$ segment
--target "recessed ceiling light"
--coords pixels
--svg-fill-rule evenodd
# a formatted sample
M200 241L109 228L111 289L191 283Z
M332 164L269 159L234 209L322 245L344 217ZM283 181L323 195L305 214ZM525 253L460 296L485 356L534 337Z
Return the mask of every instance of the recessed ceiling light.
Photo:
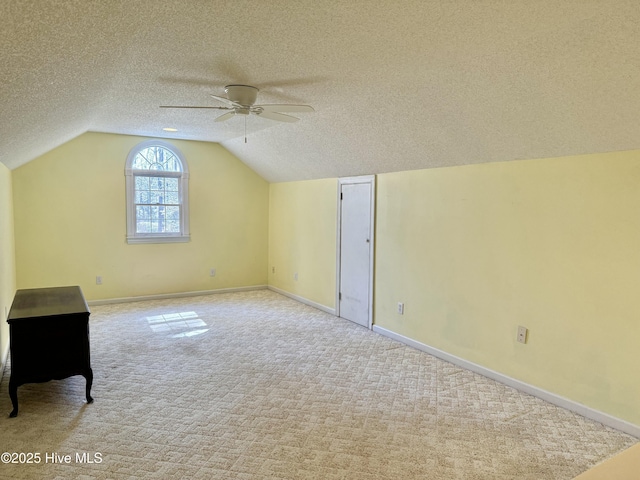
M167 127L168 128L163 128L164 131L171 132L175 132L179 131L175 128L171 128Z

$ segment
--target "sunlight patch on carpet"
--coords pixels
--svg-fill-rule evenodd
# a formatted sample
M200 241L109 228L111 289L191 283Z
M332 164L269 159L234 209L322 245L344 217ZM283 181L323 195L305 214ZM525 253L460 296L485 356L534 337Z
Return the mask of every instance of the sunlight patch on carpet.
M172 333L171 338L180 338L196 336L206 333L210 329L201 327L207 327L207 325L199 316L196 312L191 311L187 312L171 313L145 317L150 327L156 333Z

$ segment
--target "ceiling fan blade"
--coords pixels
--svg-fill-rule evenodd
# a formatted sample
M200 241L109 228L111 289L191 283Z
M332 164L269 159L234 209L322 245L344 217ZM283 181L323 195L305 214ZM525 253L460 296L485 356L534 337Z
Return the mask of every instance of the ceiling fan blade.
M220 122L225 121L235 116L235 111L231 111L229 112L224 114L218 117L213 121L217 122Z
M232 101L227 98L211 94L210 95L211 97L215 99L231 106L236 106L235 102Z
M298 121L299 119L290 115L286 115L279 113L265 110L259 113L256 112L257 115L273 120L277 121L293 123Z
M313 112L315 111L312 106L306 105L279 104L265 104L256 106L263 109L263 111L270 112L296 112L300 113L307 112Z
M261 82L262 88L281 87L288 87L302 85L308 85L327 81L327 77L321 76L314 76L312 77L294 78L269 81Z
M219 109L228 110L231 108L227 107L207 106L161 106L158 108L165 108L186 109Z

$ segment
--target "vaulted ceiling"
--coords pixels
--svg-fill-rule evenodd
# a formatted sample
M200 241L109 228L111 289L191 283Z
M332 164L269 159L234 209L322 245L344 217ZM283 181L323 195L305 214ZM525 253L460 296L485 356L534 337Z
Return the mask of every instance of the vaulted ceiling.
M12 169L87 131L219 142L270 182L355 175L486 162L549 157L640 148L640 4L635 0L560 0L486 1L458 0L2 0L0 8L0 161ZM214 122L218 110L160 109L160 105L220 105L210 94L224 96L224 85L237 83L259 86L258 103L301 103L313 105L315 113L299 113L297 123L281 123L254 116L246 118L239 116L225 122ZM175 127L178 133L163 132L162 127Z

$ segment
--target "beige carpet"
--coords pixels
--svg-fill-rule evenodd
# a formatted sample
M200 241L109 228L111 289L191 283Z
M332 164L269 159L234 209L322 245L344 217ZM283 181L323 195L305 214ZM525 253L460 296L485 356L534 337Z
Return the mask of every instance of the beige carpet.
M84 379L79 377L43 384L31 384L19 387L20 414L9 420L8 370L0 386L0 452L39 452L40 464L0 464L0 478L119 479L151 478L238 479L569 479L636 442L634 438L393 341L352 324L269 291L259 291L92 307L91 326L92 365L94 372L93 405L84 404ZM71 455L71 464L45 463L45 454ZM83 453L98 463L81 463Z

